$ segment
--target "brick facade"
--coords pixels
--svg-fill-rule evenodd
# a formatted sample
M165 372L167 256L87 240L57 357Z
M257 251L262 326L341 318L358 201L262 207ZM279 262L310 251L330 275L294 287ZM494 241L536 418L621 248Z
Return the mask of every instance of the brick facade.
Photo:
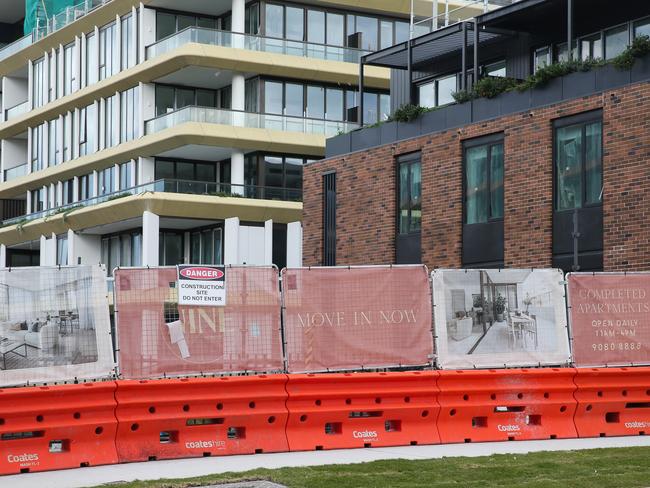
M552 265L553 153L553 120L597 109L603 110L603 161L604 267L605 271L650 269L650 170L650 83L641 83L562 103L467 126L325 160L308 165L304 172L304 265L322 264L323 240L322 214L323 210L322 173L329 171L337 172L337 265L395 263L396 207L396 156L420 150L422 155L422 261L429 267L460 267L462 244L462 141L481 136L503 132L505 157L504 184L505 267L548 267Z

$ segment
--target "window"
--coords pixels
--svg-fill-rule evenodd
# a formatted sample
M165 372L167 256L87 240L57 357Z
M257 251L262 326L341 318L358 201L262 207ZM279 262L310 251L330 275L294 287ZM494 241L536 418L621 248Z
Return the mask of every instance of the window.
M357 15L356 18L356 32L361 33L361 44L360 48L369 51L376 51L379 45L378 40L379 31L378 26L378 19L371 17L361 16Z
M603 59L602 44L601 34L596 34L591 36L586 37L580 40L581 60L598 59Z
M394 35L393 32L394 26L393 22L389 21L382 20L380 23L380 36L381 40L380 47L382 49L389 47L393 45L393 39Z
M115 192L114 181L115 183L115 166L110 167L105 169L98 172L98 192L99 196L110 194Z
M97 124L95 104L91 104L80 110L79 123L79 152L80 156L91 154L97 150L96 143L96 130Z
M326 44L334 46L345 46L345 37L344 16L341 14L332 13L328 12L326 19L327 25Z
M453 75L444 77L419 86L420 105L427 107L434 107L455 102L454 101L452 94L457 91L457 75Z
M159 233L159 264L162 266L183 264L184 260L184 237L183 233L168 231Z
M325 30L326 26L325 21L325 12L317 10L309 10L307 16L308 22L307 26L308 42L321 44L325 44L325 39L326 35Z
M70 179L62 182L62 205L72 204L74 200L73 190L74 186L74 179Z
M136 185L135 180L135 161L128 161L130 162L123 163L119 165L119 171L120 179L119 190L125 190L131 188Z
M260 15L260 7L258 3L256 3L251 5L247 5L245 11L245 33L250 34L256 35L259 33Z
M34 61L33 70L33 88L32 97L34 108L37 108L44 105L45 101L45 70L44 58L42 58L35 62Z
M465 224L487 223L489 221L503 219L504 147L501 140L497 142L487 143L480 141L468 143L465 147L464 162L465 184Z
M213 228L201 230L191 232L190 239L190 262L193 264L222 264L222 228Z
M48 165L52 166L60 164L62 161L62 155L61 151L59 147L58 132L59 119L57 118L48 122L48 130L49 128L48 137Z
M63 117L63 161L69 161L73 158L72 149L74 127L73 114L69 112Z
M650 36L650 17L642 20L635 22L633 27L634 37L637 38L643 36Z
M99 72L99 59L97 55L98 53L97 37L94 33L87 35L86 41L86 81L87 87L97 83Z
M142 233L139 231L133 231L111 236L103 237L101 243L101 262L106 265L108 274L112 275L114 269L118 267L141 266L142 260Z
M327 88L326 93L326 107L325 120L344 121L344 94L343 90L336 88Z
M67 95L72 93L76 77L76 55L75 44L71 43L64 47L64 66L63 95Z
M309 118L324 119L325 115L325 89L321 86L307 86L307 97L306 116Z
M323 266L336 266L336 173L332 173L323 174Z
M57 97L59 93L57 90L58 88L58 82L59 78L57 68L58 61L58 57L56 51L54 51L48 55L49 67L49 91L48 95L49 97L49 101L54 101Z
M160 40L173 34L176 32L176 17L174 14L158 11L156 13L156 40Z
M181 160L177 161L157 158L155 164L155 179L173 179L191 181L198 181L206 183L216 182L216 166L218 163L199 161Z
M94 173L90 173L79 177L78 182L79 187L78 192L80 201L89 199L93 197L95 192L94 187Z
M122 70L135 66L136 63L135 54L137 50L132 48L137 45L133 24L132 15L130 14L121 18L121 66Z
M399 158L398 162L399 174L399 207L398 228L400 234L408 234L420 232L421 226L421 166L420 153Z
M120 114L121 118L120 127L120 142L130 141L139 137L139 87L134 87L121 93L120 96L121 109Z
M489 64L484 67L484 71L485 75L495 77L506 77L506 73L507 69L505 59L497 62Z
M556 122L555 135L555 176L556 210L560 211L573 209L591 205L602 204L602 120L593 120L567 125L566 121Z
M44 123L32 129L31 152L31 164L32 172L36 172L45 168L44 153L44 139L47 123Z
M284 11L283 6L267 3L265 12L266 16L265 23L266 30L265 31L267 37L284 38Z
M540 69L551 64L551 55L552 49L548 46L536 49L534 53L534 72L536 72Z
M556 60L560 62L564 62L568 61L567 42L557 45L557 53ZM572 59L578 59L578 46L577 41L574 40L572 50Z
M67 234L63 235L56 236L57 256L56 265L63 266L68 265L68 241Z
M286 21L285 24L286 39L300 41L304 41L304 11L302 8L287 6L285 8Z
M622 53L627 47L629 43L629 34L627 24L622 26L607 30L605 33L605 59L610 60Z
M187 106L197 106L230 108L230 96L224 94L230 91L230 87L224 88L220 90L197 89L164 85L156 85L156 114L157 116L180 109ZM227 105L219 105L222 101ZM139 95L135 94L135 101Z
M99 79L102 80L117 73L119 69L117 57L116 42L116 32L115 23L113 23L100 29L99 34Z
M114 95L105 99L104 108L104 148L108 148L112 147L118 143L119 132L115 129L115 119L114 115L116 95Z
M259 102L259 78L254 78L245 81L245 111L248 112L256 113L260 111Z
M47 207L47 196L48 192L46 186L38 189L31 191L31 200L32 198L31 207L31 213L39 212L45 210Z

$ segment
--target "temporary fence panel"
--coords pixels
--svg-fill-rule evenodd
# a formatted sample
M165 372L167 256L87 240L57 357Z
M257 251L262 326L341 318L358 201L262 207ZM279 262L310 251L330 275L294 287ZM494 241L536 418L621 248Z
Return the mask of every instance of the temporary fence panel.
M361 369L401 366L420 366L432 363L433 345L431 333L431 308L429 280L425 266L317 268L284 269L282 273L285 335L288 367L289 372L306 372Z
M279 374L267 376L204 378L187 378L171 380L132 381L126 380L118 381L116 414L119 424L116 442L120 462L236 454L250 454L262 452L281 452L288 451L285 429L288 414L286 408L286 375Z
M436 400L438 392L436 384L438 373L433 371L416 371L395 373L346 373L291 375L287 384L289 417L287 425L287 435L290 451L429 444L440 443L436 424L439 408Z
M0 474L13 474L34 471L41 471L118 463L115 445L117 422L115 416L115 382L102 382L92 382L76 385L10 388L0 390Z
M437 361L439 367L443 369L462 369L500 367L520 367L540 365L561 365L570 363L569 341L567 326L563 271L553 269L543 270L494 269L490 270L441 270L433 270L433 295Z
M119 363L121 378L146 378L184 374L279 371L283 369L282 341L280 327L281 302L277 267L225 267L226 306L191 306L178 304L177 273L176 267L159 268L123 268L115 270L116 310L119 344Z
M40 383L81 379L105 378L114 374L114 365L105 268L98 266L77 266L73 267L55 267L13 268L0 270L0 386Z
M572 339L573 360L576 366L605 366L650 364L650 273L572 273L567 276L568 286L569 316Z
M577 404L573 395L576 389L574 382L575 370L571 367L546 369L441 371L438 379L440 412L438 419L438 428L442 443L451 443L566 438L577 438L573 417Z
M626 368L590 368L584 369L578 368L575 380L577 388L575 395L579 405L574 419L579 437L594 437L640 435L650 434L650 368L645 367Z

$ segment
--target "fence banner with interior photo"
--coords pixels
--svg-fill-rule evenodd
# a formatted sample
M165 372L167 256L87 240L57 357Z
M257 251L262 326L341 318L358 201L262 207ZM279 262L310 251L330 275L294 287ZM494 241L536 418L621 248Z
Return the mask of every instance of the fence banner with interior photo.
M437 363L441 369L457 369L515 367L542 365L561 365L570 363L570 354L563 272L555 269L533 270L505 269L467 270L453 270L439 269L432 272L435 333L436 339Z
M168 376L249 372L269 372L283 370L281 327L281 302L278 271L275 267L228 267L224 268L225 276L218 279L225 281L226 295L225 306L178 305L178 276L176 267L144 268L120 268L115 270L115 303L119 348L118 364L121 377L134 379Z
M286 351L289 372L311 372L333 370L348 370L406 366L420 366L432 363L433 351L431 302L428 272L424 266L371 266L365 267L342 267L285 269L282 273Z
M650 364L650 273L570 273L567 277L570 327L571 331L573 359L576 366L609 366L642 365Z
M114 365L107 292L106 271L102 266L77 266L73 267L37 267L0 269L0 386L32 384L36 383L72 381L76 379L98 379L110 377L114 372Z

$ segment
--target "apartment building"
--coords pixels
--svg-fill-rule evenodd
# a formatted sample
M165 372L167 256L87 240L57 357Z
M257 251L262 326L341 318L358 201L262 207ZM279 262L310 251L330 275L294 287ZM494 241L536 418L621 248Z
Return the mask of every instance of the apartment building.
M361 56L409 38L409 2L335 0L294 2L229 0L88 0L31 20L35 30L0 49L2 104L0 128L0 198L1 204L0 266L53 265L104 263L110 271L117 266L175 265L179 263L300 265L301 261L303 166L325 156L325 138L354 129L359 118L358 64ZM390 110L389 69L368 68L365 80L364 121L385 120ZM469 17L483 10L482 2L451 1ZM3 8L0 21L15 27L20 21L20 14Z
M625 0L613 4L606 0L523 0L513 4L363 57L364 66L392 68L391 103L396 106L413 103L429 110L416 118L368 126L327 140L327 159L306 165L304 181L304 265L422 263L432 268L558 267L566 271L650 270L649 196L650 52L650 3ZM507 79L510 90L485 96L457 97L473 87L475 74L477 79ZM570 59L585 63L567 71L562 62ZM634 52L626 49L635 42Z

